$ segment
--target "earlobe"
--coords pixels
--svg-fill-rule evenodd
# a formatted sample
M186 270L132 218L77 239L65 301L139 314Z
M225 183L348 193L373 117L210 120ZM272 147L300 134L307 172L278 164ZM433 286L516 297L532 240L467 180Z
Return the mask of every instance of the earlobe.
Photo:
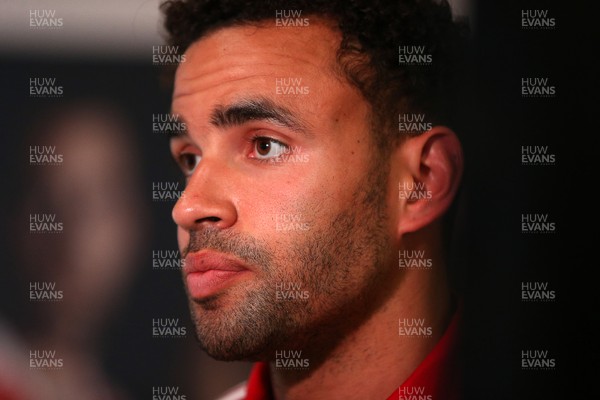
M436 126L416 137L412 137L405 140L396 156L402 159L400 163L405 170L401 175L399 186L400 207L398 225L400 235L406 233L418 231L441 217L450 206L458 189L463 169L463 157L461 145L455 133L447 127L441 126Z

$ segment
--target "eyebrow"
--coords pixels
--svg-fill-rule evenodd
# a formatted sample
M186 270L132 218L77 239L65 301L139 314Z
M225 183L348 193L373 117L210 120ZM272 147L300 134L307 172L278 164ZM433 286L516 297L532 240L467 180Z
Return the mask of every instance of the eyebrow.
M253 99L242 100L226 106L216 106L212 112L210 117L210 121L213 126L220 128L226 128L234 126L240 126L248 122L255 121L265 121L275 125L287 128L295 132L304 134L308 134L309 132L305 124L295 116L293 112L286 108L278 105L266 98L257 98Z
M238 101L226 106L222 105L217 105L210 114L210 124L218 128L226 128L235 126L239 126L252 121L265 121L278 126L284 127L307 136L312 136L312 132L308 128L306 124L294 115L292 111L282 106L277 105L269 99L260 97L253 99L247 99ZM177 132L172 132L169 136L170 139L180 136L190 136L187 127Z

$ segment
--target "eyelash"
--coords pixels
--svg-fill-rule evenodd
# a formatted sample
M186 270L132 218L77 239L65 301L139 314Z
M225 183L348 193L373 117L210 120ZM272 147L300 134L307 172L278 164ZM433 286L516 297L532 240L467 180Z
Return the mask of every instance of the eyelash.
M260 139L264 139L277 143L282 146L289 150L290 146L278 140L271 137L257 134L255 134L247 140L253 147L252 146L253 151L255 150L256 142ZM262 159L255 157L254 156L253 160L261 163L273 163L273 159Z
M252 150L255 151L256 149L256 144L258 140L265 140L274 142L284 147L289 150L290 146L278 140L268 136L260 135L256 134L246 140L252 145ZM261 163L273 164L274 158L263 159L256 157L252 157L253 161ZM182 166L184 163L184 157L190 155L194 155L191 153L183 152L180 153L178 163L183 170ZM184 175L186 179L190 177L184 172Z
M185 170L186 168L185 166L186 160L185 158L189 156L195 157L198 156L194 154L189 152L183 152L181 153L180 153L177 160L176 161L180 168L183 174L185 179L188 179L191 175L192 174L188 174ZM194 168L195 171L196 166L197 168L198 163Z

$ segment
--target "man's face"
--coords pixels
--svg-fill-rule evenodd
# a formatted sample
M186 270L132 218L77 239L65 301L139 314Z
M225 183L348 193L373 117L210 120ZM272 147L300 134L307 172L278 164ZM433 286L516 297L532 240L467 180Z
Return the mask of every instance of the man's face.
M187 176L187 188L172 212L178 227L178 243L185 259L184 280L199 340L204 349L216 359L270 359L276 350L321 348L368 316L394 270L393 222L386 216L395 197L387 179L386 164L377 153L368 120L368 106L356 89L335 73L339 34L313 19L309 27L245 26L221 29L191 45L177 72L172 108L186 123L188 133L172 138L171 151Z

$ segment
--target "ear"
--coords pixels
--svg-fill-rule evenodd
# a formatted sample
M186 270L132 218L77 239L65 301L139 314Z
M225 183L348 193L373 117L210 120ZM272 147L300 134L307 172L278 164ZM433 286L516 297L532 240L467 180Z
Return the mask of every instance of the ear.
M399 147L394 155L395 159L392 165L399 169L390 175L398 178L399 201L398 232L401 236L406 233L418 231L430 224L442 216L450 206L458 189L463 170L463 155L461 145L455 133L447 127L441 126L436 126L418 136L406 139Z

